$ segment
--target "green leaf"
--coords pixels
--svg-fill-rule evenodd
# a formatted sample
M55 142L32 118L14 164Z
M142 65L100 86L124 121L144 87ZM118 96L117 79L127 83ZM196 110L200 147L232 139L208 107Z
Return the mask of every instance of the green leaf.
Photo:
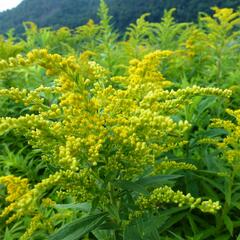
M240 233L237 238L237 240L240 240Z
M49 237L49 240L79 240L80 238L81 237L95 229L103 223L106 219L107 213L99 213L101 214L90 215L86 217L79 219L76 220L62 227L60 230Z
M112 221L108 221L109 219L107 220L96 229L101 230L109 230L107 231L113 230L117 230L119 229L119 225L116 223Z
M171 231L167 231L174 236L177 240L184 240L182 237L176 234Z
M141 240L152 239L150 240L156 239L156 240L160 239L158 230L160 227L160 231L164 225L165 227L165 223L170 223L169 219L174 217L173 214L186 210L189 207L184 207L180 208L178 207L174 207L176 208L166 209L168 210L163 210L158 214L156 216L152 215L148 215L143 217L139 219L137 219L130 223L126 228L124 232L124 240ZM184 212L184 217L186 213L187 212Z
M149 239L150 236L156 238L157 231L158 233L157 228L160 227L168 218L168 216L166 214L165 216L161 215L153 216L154 215L149 215L135 220L125 228L123 239L126 240L142 240Z
M126 228L124 232L123 239L124 240L143 240L140 233L139 232L137 226L133 227L135 226L130 226Z
M183 218L186 216L187 212L182 212L184 213L175 214L177 215L171 216L171 217L166 223L166 225L165 223L161 229L160 228L160 233L164 232L165 231L171 227L173 225L178 222Z
M111 240L115 239L115 236L114 231L110 230L97 230L99 229L95 230L94 229L93 234L97 239L98 240Z
M223 187L223 186L215 181L214 181L207 177L198 175L193 173L189 173L191 174L202 180L206 181L207 182L224 194Z
M88 203L72 203L70 204L56 204L55 208L56 207L58 209L77 209L85 212L89 212L91 208L91 205Z
M228 235L230 234L225 234L223 235L222 233L221 235L214 238L214 240L230 240L231 239L232 240L231 236Z
M233 206L240 210L240 202L232 201L231 204Z
M206 239L211 236L215 236L216 234L216 229L214 227L210 227L209 225L209 228L203 231L202 231L196 235L194 235L194 240L201 240Z
M232 237L234 227L233 224L233 223L231 219L228 215L224 215L223 218L224 223L227 229L231 235Z
M224 185L224 189L225 197L226 201L229 206L231 205L232 192L232 188L231 185L232 187L231 181L230 179L226 177L225 180Z
M123 189L131 191L140 193L145 194L149 194L149 192L141 185L135 182L125 181L118 181L117 180L116 185L122 188Z
M205 182L201 182L202 189L207 195L208 193L208 195L212 200L216 200L216 202L219 198L216 192L212 186Z
M199 231L198 227L193 218L190 212L187 216L189 222L191 227L191 231L192 230L194 234L197 234L198 231L199 233Z
M149 236L149 240L157 240L161 239L161 238L157 229L154 230L154 232L153 230Z
M208 175L211 174L217 176L219 176L219 172L217 171L201 170L196 170L195 172L199 173L203 173L204 175L204 173Z
M173 207L169 209L164 210L160 210L162 211L158 214L161 216L169 216L179 212L184 211L190 208L187 206L183 206L185 207Z
M143 186L161 186L167 184L165 183L169 183L170 180L173 180L184 176L182 175L156 175L158 176L154 176L146 177L142 178L135 182L136 183Z
M202 137L207 137L214 138L218 136L227 135L228 132L227 131L223 129L219 129L215 128L216 129L209 129L204 131L202 135Z

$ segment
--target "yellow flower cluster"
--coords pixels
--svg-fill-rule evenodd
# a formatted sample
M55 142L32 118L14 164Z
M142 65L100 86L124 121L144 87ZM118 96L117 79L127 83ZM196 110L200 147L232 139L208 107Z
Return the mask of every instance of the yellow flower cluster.
M155 189L150 195L151 196L140 196L137 200L137 204L141 210L148 209L157 209L161 208L165 204L176 204L180 207L184 206L188 206L192 209L197 208L204 212L215 214L221 207L218 201L216 202L211 201L213 200L204 201L200 198L195 199L195 198L191 196L191 194L184 195L181 191L173 191L170 187L166 186Z
M214 95L228 98L232 95L232 91L227 89L223 90L218 88L212 88L210 87L204 88L197 86L191 86L193 87L188 87L184 89L180 89L175 91L171 90L155 89L153 89L147 93L141 102L141 107L149 109L149 108L153 111L157 111L157 112L161 111L163 113L172 114L177 112L182 109L182 108L188 104L191 104L192 100L192 97L200 95ZM184 124L187 122L183 122Z
M167 81L159 71L158 68L162 60L172 54L172 52L167 50L163 51L158 50L154 52L147 55L141 60L133 59L135 60L130 61L130 66L128 72L129 76L127 77L125 81L126 81L133 87L137 85L147 86L149 87L154 85L155 88L161 88L166 87L172 85L171 81Z
M179 162L173 161L165 160L159 163L155 164L155 173L158 173L165 170L177 169L188 170L197 170L197 167L195 165L188 163L183 162Z
M227 135L224 139L220 141L217 139L204 139L200 142L204 143L208 143L216 145L223 153L223 155L224 159L228 161L228 163L236 168L237 164L239 167L240 161L239 163L240 155L240 149L239 145L240 137L240 110L235 110L235 111L228 109L227 108L227 113L233 116L236 120L236 122L227 120L218 119L214 119L211 125L209 126L216 128L223 128L227 131Z
M19 56L3 63L0 68L7 68L22 65L38 65L46 69L46 74L56 77L52 87L45 87L41 86L36 89L27 91L16 89L2 90L0 94L22 102L34 112L15 118L0 118L0 134L13 130L18 134L26 136L32 148L40 149L42 153L41 159L57 170L53 174L36 184L19 198L4 209L1 215L6 217L10 212L14 214L7 220L10 222L25 215L33 216L39 204L46 208L46 201L41 202L41 198L49 188L57 187L58 196L62 198L69 197L77 201L91 200L93 196L99 194L99 198L103 200L108 199L108 194L106 189L99 191L104 181L111 182L117 180L132 180L142 174L150 167L155 168L157 159L159 155L186 144L184 133L189 129L190 125L187 121L174 121L171 115L190 102L192 97L199 95L217 95L227 97L232 93L230 91L213 88L202 88L195 86L186 89L166 91L162 88L171 85L158 70L162 60L173 53L168 51L157 51L147 55L141 60L135 60L131 62L127 76L120 76L121 83L119 88L111 86L106 71L98 64L88 60L91 53L85 52L79 57L63 57L57 54L50 54L44 49L30 51L25 58ZM162 188L168 196L176 196L167 188ZM204 207L209 210L204 201L199 207L204 211ZM181 167L194 169L194 166L186 165ZM185 199L179 192L178 194L179 199ZM184 200L178 200L179 204ZM187 204L191 200L185 200Z
M28 180L26 179L22 179L18 177L12 176L3 176L5 177L0 177L0 184L2 184L6 185L7 189L8 196L6 198L6 202L7 200L10 204L1 212L0 217L1 218L7 216L10 212L15 211L18 205L19 200L23 197L21 196L24 195L28 193L29 189ZM23 209L22 211L15 214L10 218L8 219L7 223L9 223L13 221L24 213Z
M5 96L3 97L8 97L14 100L16 103L22 101L22 99L26 98L27 94L27 90L26 89L22 90L17 88L11 88L9 89L0 89L0 95L1 97Z
M225 43L226 45L233 36L234 38L234 34L232 34L232 29L236 27L240 24L240 13L230 8L223 8L213 7L212 9L215 13L213 14L214 18L213 18L209 16L205 16L201 17L201 21L205 23L207 28L210 29L210 33L207 36L209 40L209 41L208 45L213 49L217 49L225 47Z
M42 198L42 193L46 192L50 188L58 186L59 191L58 192L59 196L69 195L75 197L79 201L85 201L91 199L93 192L88 189L93 187L94 181L90 178L93 178L90 173L90 170L85 169L80 172L76 173L70 170L64 171L59 171L38 183L31 189L29 189L27 180L11 176L1 177L0 180L1 183L7 186L9 196L5 199L10 203L1 213L0 217L5 217L12 213L13 213L11 217L9 217L6 223L10 223L23 216L26 214L32 215L38 207L37 202ZM43 199L41 205L46 208L51 206L55 203L50 199Z
M194 26L191 30L191 34L190 35L184 44L185 48L186 47L189 57L192 57L201 52L202 52L202 47L203 49L202 42L207 42L207 36L204 32L199 29L195 27Z
M10 202L10 203L15 201L19 199L22 195L26 193L29 189L28 179L23 179L11 175L9 176L0 177L0 184L2 184L6 185L7 188L7 192L8 196L6 197L6 201Z
M221 24L229 24L227 23L232 22L233 25L238 24L240 24L240 19L237 18L240 16L239 12L234 12L234 10L230 8L222 8L214 7L211 9L215 11L215 14L213 16L219 20ZM227 30L229 30L228 28Z
M94 61L88 61L89 66L92 71L92 73L95 77L96 79L100 79L105 77L106 76L108 72L100 65L98 64Z
M0 59L7 59L15 56L24 49L24 45L22 41L20 41L17 43L16 44L13 37L6 38L3 34L1 35L0 36L0 48L1 50L0 55Z
M25 233L21 236L19 240L27 240L31 239L34 233L38 230L43 230L48 234L53 232L54 230L54 228L59 221L63 221L67 219L72 216L72 212L70 211L66 211L64 212L58 213L53 216L47 218L42 214L37 214L32 218L30 223Z
M31 239L31 237L34 233L34 232L43 227L43 225L41 221L42 219L42 215L40 214L38 214L36 215L32 218L30 223L26 231L20 238L20 240L27 240Z
M3 97L7 97L11 99L17 103L21 102L22 103L26 106L29 107L29 110L34 111L40 111L48 109L48 106L44 105L44 98L40 95L43 94L53 94L55 89L54 89L51 87L45 87L41 85L37 88L31 91L29 91L26 89L21 89L12 87L9 89L0 89L0 96Z

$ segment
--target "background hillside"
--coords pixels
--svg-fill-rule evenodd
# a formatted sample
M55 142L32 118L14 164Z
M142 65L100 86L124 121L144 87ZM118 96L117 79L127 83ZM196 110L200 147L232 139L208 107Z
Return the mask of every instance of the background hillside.
M23 31L22 21L33 21L41 27L46 26L50 26L56 28L62 26L68 26L72 28L84 24L91 18L97 21L97 11L99 3L99 0L23 0L23 2L17 7L13 9L0 13L0 33L4 33L11 28L15 28L18 33ZM163 13L163 10L175 7L177 11L175 15L176 19L181 22L188 21L192 21L196 20L199 11L210 12L210 7L215 5L221 7L226 7L237 8L240 4L240 0L228 0L224 1L220 0L206 0L202 1L194 0L146 0L105 0L110 9L110 13L113 17L113 22L117 28L121 31L132 22L136 20L140 15L146 12L152 13L148 20L155 21L159 21Z

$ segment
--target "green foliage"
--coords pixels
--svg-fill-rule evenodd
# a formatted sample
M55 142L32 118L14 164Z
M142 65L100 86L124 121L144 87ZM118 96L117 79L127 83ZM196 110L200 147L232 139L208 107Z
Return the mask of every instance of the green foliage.
M13 35L13 31L12 30L7 33L7 38L6 38L2 35L0 35L0 58L3 59L7 59L11 57L15 57L18 54L23 51L23 44L22 42L15 44L16 39L15 39Z
M92 215L82 218L83 219L78 219L71 223L65 226L61 229L60 228L59 232L49 237L51 238L48 239L53 240L77 240L98 227L103 223L106 218L107 214L105 213L102 213L98 214Z
M150 39L151 44L156 46L157 48L164 49L176 49L178 45L178 41L180 37L183 37L183 33L185 29L185 28L190 25L185 23L180 23L176 24L174 18L173 19L173 14L176 10L177 9L172 9L168 11L165 10L164 13L161 23L152 23L154 36Z

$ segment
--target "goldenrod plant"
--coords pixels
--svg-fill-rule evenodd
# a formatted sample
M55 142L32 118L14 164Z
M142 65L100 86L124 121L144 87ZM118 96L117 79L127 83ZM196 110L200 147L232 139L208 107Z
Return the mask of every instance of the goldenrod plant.
M15 57L15 56L23 51L24 46L21 42L17 43L15 43L15 38L13 35L13 31L11 30L7 33L7 37L0 35L0 58L6 60L11 57Z
M230 96L231 91L212 88L195 87L173 91L163 90L172 83L168 81L156 70L162 59L171 55L172 51L156 51L144 57L142 61L134 60L130 63L127 77L121 76L114 78L122 88L113 88L106 76L106 70L95 62L89 61L87 56L81 55L79 59L72 56L66 57L56 54L50 54L44 49L30 51L26 57L18 56L9 60L1 62L1 68L14 68L19 66L39 65L46 70L46 74L55 76L54 85L50 87L40 86L33 90L29 90L16 88L4 89L0 91L1 96L7 97L17 102L21 102L28 108L29 112L16 118L8 117L0 119L0 130L2 134L13 132L17 135L23 135L31 147L40 151L42 161L51 166L50 175L33 185L27 184L30 179L23 179L13 176L3 176L0 180L7 187L9 195L6 199L7 205L1 214L8 224L27 216L35 220L35 212L39 210L42 215L41 222L46 218L55 218L55 213L45 216L49 207L41 203L46 197L56 204L65 201L72 203L89 203L95 214L104 213L105 218L100 214L100 225L107 220L115 222L124 232L123 223L129 221L128 215L136 210L124 206L123 200L126 194L120 193L129 185L142 181L153 172L153 177L170 179L181 177L177 175L156 175L157 157L176 148L181 148L187 141L183 135L191 125L186 121L175 121L170 117L188 103L194 95L211 94L222 96ZM204 202L198 207L204 211L213 213L221 207L218 202ZM193 200L189 200L190 207L197 206ZM26 188L19 187L21 182L26 183ZM49 234L54 226L46 229ZM138 195L132 195L133 201ZM150 191L146 185L145 192ZM56 233L52 239L58 238ZM94 201L99 202L95 207ZM35 231L37 227L30 227ZM25 239L25 233L21 239ZM28 229L27 236L30 234Z

